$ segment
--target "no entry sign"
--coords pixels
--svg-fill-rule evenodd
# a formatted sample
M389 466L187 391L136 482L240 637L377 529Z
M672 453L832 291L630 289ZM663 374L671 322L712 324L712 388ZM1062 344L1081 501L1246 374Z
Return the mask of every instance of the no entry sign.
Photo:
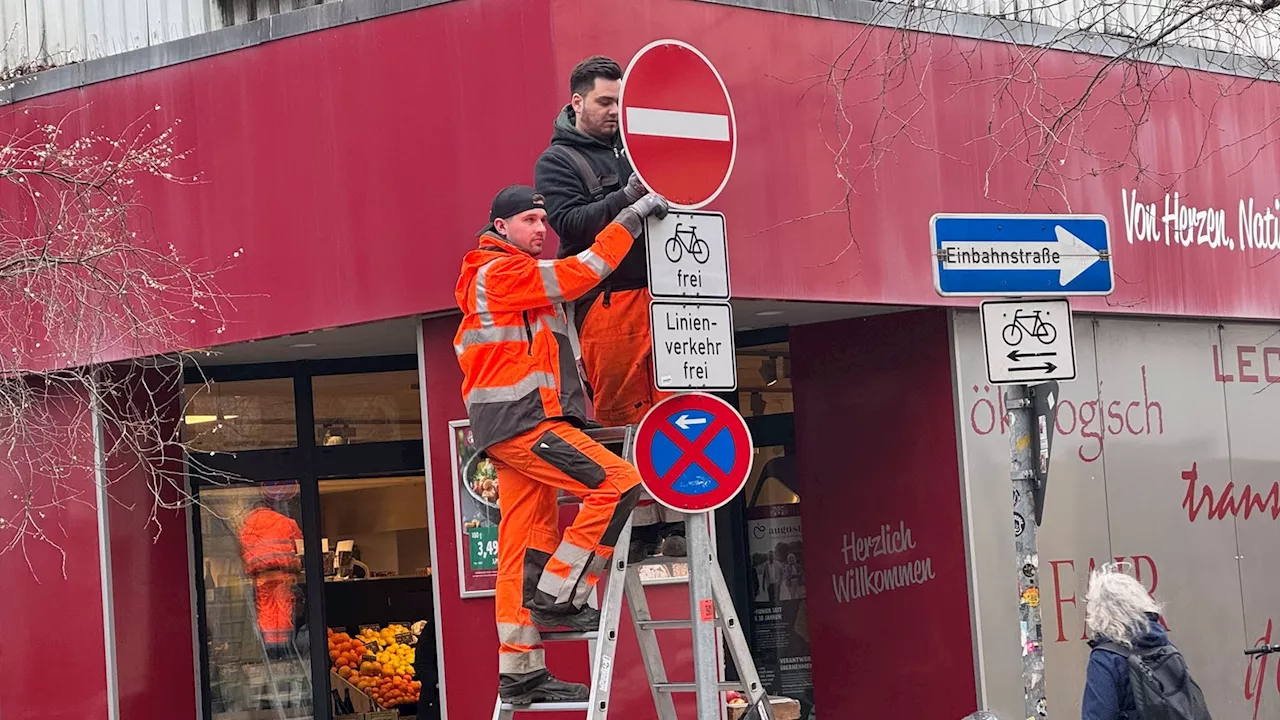
M750 433L742 417L731 405L711 395L692 393L671 397L654 406L641 422L637 430L635 451L636 465L647 491L660 504L678 511L692 513L713 510L725 504L743 489L751 469L752 443Z
M700 209L716 198L728 181L736 154L736 126L733 108L726 88L717 70L703 54L691 45L675 40L658 40L642 48L631 61L624 75L620 100L622 140L636 172L650 189L664 196L675 208Z

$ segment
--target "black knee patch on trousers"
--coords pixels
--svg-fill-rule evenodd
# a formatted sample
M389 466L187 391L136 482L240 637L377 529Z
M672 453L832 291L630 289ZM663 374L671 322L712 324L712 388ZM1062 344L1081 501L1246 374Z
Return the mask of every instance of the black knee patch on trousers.
M527 608L535 607L534 600L537 593L537 587L544 569L552 554L526 547L524 554L523 569L523 605Z
M604 468L567 441L557 435L552 431L548 431L538 438L531 449L534 454L572 479L591 489L597 489L606 479L606 472Z
M608 525L600 541L601 545L612 547L616 546L617 541L623 527L633 511L640 498L643 486L637 485L623 494L620 498Z

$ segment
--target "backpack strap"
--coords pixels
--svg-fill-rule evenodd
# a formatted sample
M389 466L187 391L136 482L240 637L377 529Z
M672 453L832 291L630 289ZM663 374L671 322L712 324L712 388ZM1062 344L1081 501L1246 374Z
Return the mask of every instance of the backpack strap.
M1106 642L1095 645L1094 649L1110 652L1121 656L1127 659L1133 655L1131 650L1115 642Z
M597 173L591 166L584 154L576 148L562 144L552 144L547 151L566 160L575 168L578 175L585 185L589 195L593 198L601 197L604 193L603 186Z

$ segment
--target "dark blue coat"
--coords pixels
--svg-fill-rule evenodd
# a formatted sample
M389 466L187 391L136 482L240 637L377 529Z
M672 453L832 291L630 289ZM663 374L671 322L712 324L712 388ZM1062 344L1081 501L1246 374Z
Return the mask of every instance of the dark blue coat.
M1135 715L1135 705L1129 679L1127 661L1125 657L1096 646L1110 641L1101 637L1089 642L1092 649L1086 672L1085 687L1082 705L1082 720L1128 720ZM1155 614L1148 613L1149 630L1134 640L1134 650L1170 645L1168 637Z

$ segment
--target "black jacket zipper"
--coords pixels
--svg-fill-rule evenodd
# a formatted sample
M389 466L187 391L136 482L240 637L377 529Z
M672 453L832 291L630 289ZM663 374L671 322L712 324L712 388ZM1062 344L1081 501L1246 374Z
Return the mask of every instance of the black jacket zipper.
M526 333L528 349L527 353L530 357L532 354L532 349L533 335L530 321L528 311L526 310L522 312L523 321Z

